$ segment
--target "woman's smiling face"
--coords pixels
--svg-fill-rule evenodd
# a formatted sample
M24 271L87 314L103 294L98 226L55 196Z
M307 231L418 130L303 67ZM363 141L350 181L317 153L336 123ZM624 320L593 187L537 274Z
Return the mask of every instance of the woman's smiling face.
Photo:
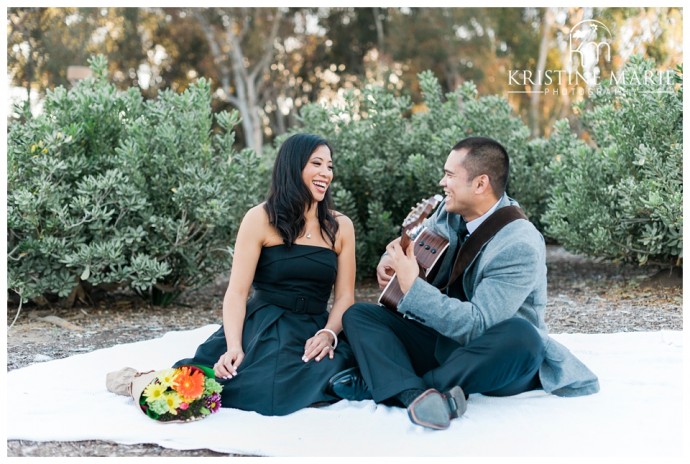
M333 179L333 173L331 153L329 148L325 145L320 145L314 150L302 171L302 177L305 184L311 192L312 196L316 202L322 201Z

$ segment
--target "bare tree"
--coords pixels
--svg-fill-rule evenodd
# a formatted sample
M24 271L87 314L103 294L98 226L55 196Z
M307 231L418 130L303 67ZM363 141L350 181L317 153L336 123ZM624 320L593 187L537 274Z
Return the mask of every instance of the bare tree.
M385 54L385 41L383 19L383 15L378 7L373 7L373 15L377 33L377 46L380 54Z
M576 117L572 110L572 100L570 96L572 88L568 84L566 78L559 81L560 108L556 115L556 119L568 118L572 128L579 127L581 123L580 118ZM558 10L565 13L565 19L563 24L556 24L556 31L560 34L561 40L565 40L570 32L572 27L584 19L585 12L583 8L570 7L570 8ZM559 48L561 62L564 66L568 65L572 57L568 46L564 46ZM580 64L575 61L574 66ZM577 61L577 55L573 58Z
M38 8L11 8L8 12L8 40L9 44L23 42L28 50L24 54L23 66L19 66L11 72L18 73L24 82L27 93L27 101L31 102L31 91L34 79L34 48L35 42L32 38L32 31L35 32L38 28L40 16L40 12ZM10 53L11 47L8 47L8 56Z
M258 32L252 20L258 9L245 8L227 9L193 9L194 15L201 25L207 40L220 77L220 84L224 99L238 109L242 117L242 126L247 146L261 156L263 144L262 102L263 88L267 83L266 74L274 57L275 49L274 45L284 13L280 8L271 9L261 8L262 14L269 9L267 17L271 22L270 28L264 37L262 47L255 56L249 56L245 46L245 40L250 32Z
M542 24L541 38L540 42L536 69L537 80L530 96L530 104L529 119L531 136L540 136L540 110L541 96L544 72L546 68L547 58L549 47L552 41L552 35L555 18L555 13L554 8L545 8Z

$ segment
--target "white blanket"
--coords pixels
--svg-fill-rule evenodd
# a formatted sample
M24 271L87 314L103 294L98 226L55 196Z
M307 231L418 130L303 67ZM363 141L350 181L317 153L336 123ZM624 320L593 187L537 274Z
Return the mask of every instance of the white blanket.
M269 456L409 456L658 457L679 457L683 455L683 333L674 331L596 335L562 334L553 336L567 346L599 376L602 391L595 395L573 398L561 398L539 391L506 398L494 398L477 395L470 395L467 413L444 431L425 430L410 423L404 409L377 405L371 401L353 402L344 401L322 408L309 408L284 417L265 417L256 413L224 408L218 413L196 422L180 424L164 424L153 421L135 409L132 399L110 393L105 388L106 373L128 365L140 370L161 369L194 352L196 346L219 326L210 325L193 331L171 332L158 339L122 345L72 357L37 364L7 373L7 438L40 441L106 440L124 444L151 443L174 449L211 449L219 452Z

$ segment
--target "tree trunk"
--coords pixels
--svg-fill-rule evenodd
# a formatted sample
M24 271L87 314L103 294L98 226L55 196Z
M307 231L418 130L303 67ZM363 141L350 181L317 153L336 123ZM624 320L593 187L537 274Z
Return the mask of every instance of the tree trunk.
M241 125L247 147L252 149L261 157L263 150L263 125L261 113L265 101L262 97L262 88L265 84L264 75L271 63L274 52L274 42L277 36L283 14L280 9L276 9L272 26L264 42L264 50L261 56L248 66L244 63L253 61L243 52L242 39L249 31L249 22L246 15L243 21L233 16L230 12L219 11L218 14L228 17L222 35L214 34L214 30L200 11L196 15L204 31L220 75L221 85L227 101L236 106L242 117Z
M557 114L556 119L568 118L572 130L579 134L582 130L580 118L576 117L572 110L572 100L571 95L575 97L577 90L577 86L572 87L568 84L567 79L562 79L559 87L560 101L560 110ZM566 20L564 25L560 26L560 30L563 37L567 37L573 26L582 21L584 14L584 9L572 7L566 10ZM561 62L565 65L571 61L570 49L563 49L561 52ZM571 71L576 72L576 68ZM574 65L579 65L579 62Z
M373 13L377 34L377 45L380 56L385 53L384 45L384 30L383 23L381 17L381 13L378 7L373 7Z
M542 24L542 34L539 49L539 53L536 68L537 79L530 96L530 115L529 119L531 135L535 137L539 136L541 132L541 125L540 108L543 76L546 68L546 63L549 45L551 38L551 32L554 24L555 16L553 8L546 8Z

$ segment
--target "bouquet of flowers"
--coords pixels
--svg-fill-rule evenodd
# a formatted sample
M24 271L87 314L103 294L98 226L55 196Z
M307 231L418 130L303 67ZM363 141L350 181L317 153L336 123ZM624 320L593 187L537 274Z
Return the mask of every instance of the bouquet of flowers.
M135 400L135 404L150 418L163 422L183 422L201 419L218 411L221 406L221 397L222 385L216 381L214 371L208 367L193 365L185 365L180 367L144 373L137 372L131 368L126 368L109 374L106 382L109 390L120 394L127 393Z

